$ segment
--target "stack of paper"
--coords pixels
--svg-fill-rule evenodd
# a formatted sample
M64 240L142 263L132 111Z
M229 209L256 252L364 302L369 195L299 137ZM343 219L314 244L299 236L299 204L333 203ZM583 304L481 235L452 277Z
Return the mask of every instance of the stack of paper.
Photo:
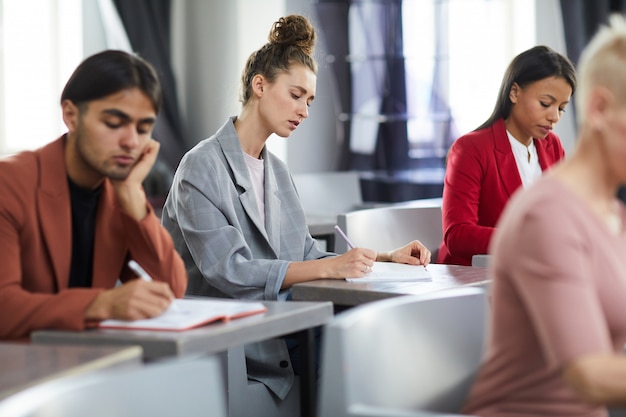
M228 320L264 312L268 310L263 303L257 302L249 302L225 299L207 298L195 298L193 299L175 299L167 310L159 316L153 318L133 321L115 320L105 320L100 323L98 327L106 329L157 330L180 331L197 327L219 320Z
M369 282L392 281L431 281L432 277L429 271L422 265L417 266L413 265L403 264L388 262L375 262L372 268L372 271L360 278L346 278L346 281L351 282Z

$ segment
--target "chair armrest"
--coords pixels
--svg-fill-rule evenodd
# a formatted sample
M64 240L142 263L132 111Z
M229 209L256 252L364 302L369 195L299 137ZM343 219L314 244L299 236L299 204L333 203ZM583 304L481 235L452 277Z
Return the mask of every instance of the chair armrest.
M468 415L450 413L442 413L423 410L405 410L382 407L378 407L363 405L355 405L350 408L348 415L351 417L472 417Z
M488 254L477 254L472 256L471 265L477 267L488 267L490 262L492 258L492 255Z

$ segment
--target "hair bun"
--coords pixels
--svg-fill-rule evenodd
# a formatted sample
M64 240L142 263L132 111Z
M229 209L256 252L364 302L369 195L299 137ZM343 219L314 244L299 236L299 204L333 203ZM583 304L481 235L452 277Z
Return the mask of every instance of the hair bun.
M315 30L307 18L300 15L290 15L281 18L273 24L268 38L270 43L275 45L290 46L294 46L302 50L305 54L310 55L313 53L315 42Z

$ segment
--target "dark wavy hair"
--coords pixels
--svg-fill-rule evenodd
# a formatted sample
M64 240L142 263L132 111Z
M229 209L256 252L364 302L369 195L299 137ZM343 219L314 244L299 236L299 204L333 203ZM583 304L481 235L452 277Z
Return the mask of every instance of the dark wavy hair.
M75 70L67 82L61 95L61 102L67 99L71 100L75 105L80 106L87 103L127 89L138 88L148 97L152 104L156 113L159 112L162 102L162 89L156 72L152 65L138 56L117 50L106 50L86 58Z
M496 104L491 116L480 126L475 130L479 130L490 126L496 121L500 119L505 119L509 117L513 104L510 100L509 96L512 85L516 83L522 88L534 82L551 77L559 77L564 79L570 86L573 94L576 89L576 74L574 66L570 60L547 46L536 46L521 53L514 58L507 68L500 87Z

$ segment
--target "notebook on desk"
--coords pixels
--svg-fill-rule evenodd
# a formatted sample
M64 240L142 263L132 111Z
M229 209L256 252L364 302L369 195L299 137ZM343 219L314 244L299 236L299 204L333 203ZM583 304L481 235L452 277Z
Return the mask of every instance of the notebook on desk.
M363 282L400 281L432 281L431 273L422 265L417 266L415 265L402 264L389 262L375 262L372 268L372 271L360 278L346 278L346 281L351 282Z
M223 299L175 299L167 310L159 316L152 318L132 321L116 320L104 320L98 326L103 329L153 330L180 331L191 329L216 321L224 321L261 313L267 310L266 306L259 302L246 302Z

